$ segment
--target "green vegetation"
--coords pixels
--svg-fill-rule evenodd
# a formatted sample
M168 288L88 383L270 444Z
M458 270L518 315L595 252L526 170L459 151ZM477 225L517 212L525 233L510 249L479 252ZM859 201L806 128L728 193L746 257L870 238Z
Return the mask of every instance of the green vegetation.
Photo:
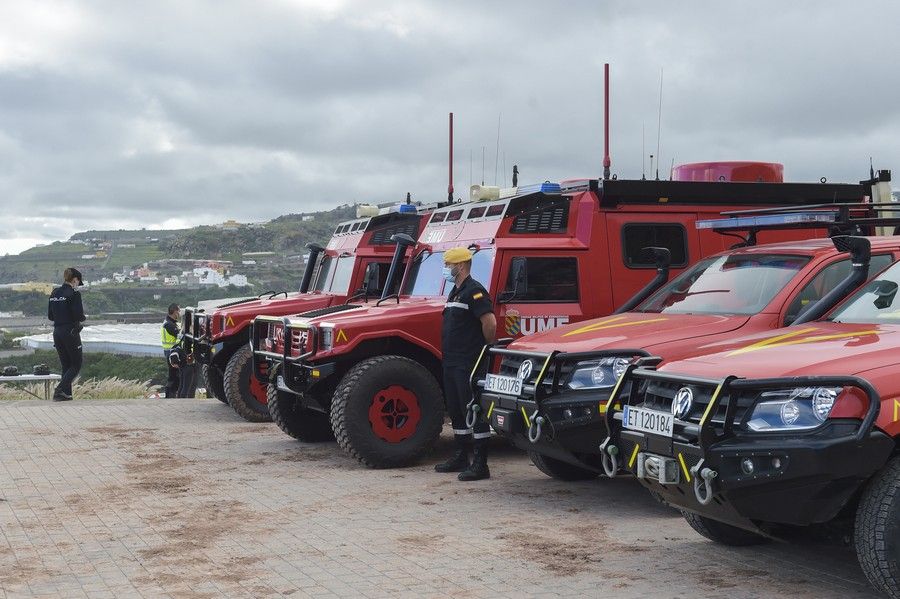
M130 381L145 382L149 381L151 385L164 385L167 373L163 357L145 357L121 355L105 353L85 353L83 357L83 365L80 375L79 382L112 378ZM32 355L21 355L0 359L0 366L14 365L23 373L31 373L34 365L43 363L50 367L51 372L60 373L60 367L57 353L52 350L36 350Z

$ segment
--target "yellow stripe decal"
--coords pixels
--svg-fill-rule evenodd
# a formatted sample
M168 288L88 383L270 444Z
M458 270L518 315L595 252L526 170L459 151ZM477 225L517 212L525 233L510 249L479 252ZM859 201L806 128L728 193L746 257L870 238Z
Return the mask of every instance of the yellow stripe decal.
M552 357L552 354L548 355L538 376L535 380L537 384L537 382L542 380L545 373L548 367Z
M632 468L636 460L637 456L639 452L640 446L636 444L629 460L629 461L628 465L629 469Z
M486 418L489 419L490 419L491 415L495 405L495 402L492 402L487 413Z
M680 464L686 479L686 482L691 483L691 477L682 453L679 453L678 456Z
M700 421L700 427L704 426L708 417L709 417L711 413L713 408L717 402L718 397L720 393L724 383L724 381L719 384L715 390L705 411Z
M531 427L531 423L529 418L526 412L522 406L521 408L521 412L528 427Z
M653 323L667 320L667 318L656 318L633 321L620 322L625 316L623 315L601 320L566 333L562 335L565 337L603 330Z
M756 351L763 349L779 347L823 341L847 338L863 337L877 334L881 331L875 330L870 330L824 335L817 335L801 338L796 338L801 335L818 330L814 328L807 328L762 340L742 348L732 351L727 354L728 357Z

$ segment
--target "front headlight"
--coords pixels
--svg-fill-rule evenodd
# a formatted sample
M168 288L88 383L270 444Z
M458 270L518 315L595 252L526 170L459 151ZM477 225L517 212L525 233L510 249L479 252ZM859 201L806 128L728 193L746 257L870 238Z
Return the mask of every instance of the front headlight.
M333 348L334 332L333 328L329 328L324 327L320 329L321 350L325 351L329 351Z
M787 430L806 430L816 428L826 420L842 388L838 387L801 387L763 392L746 422L746 427L755 432L765 432Z
M597 360L586 361L577 363L567 383L567 387L574 390L583 390L611 388L623 373L630 362L629 358L619 357L610 357Z

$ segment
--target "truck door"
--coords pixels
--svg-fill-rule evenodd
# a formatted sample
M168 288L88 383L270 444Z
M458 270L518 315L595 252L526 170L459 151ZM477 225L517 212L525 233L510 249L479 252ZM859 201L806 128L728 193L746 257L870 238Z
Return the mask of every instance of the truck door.
M655 265L652 258L642 253L643 248L652 246L669 248L671 254L672 277L676 276L681 270L702 257L695 225L695 215L691 213L664 212L660 214L638 212L614 213L607 215L608 247L614 308L619 307L655 276Z
M495 290L495 301L498 324L497 338L529 336L571 322L579 321L586 317L580 301L588 290L583 289L579 277L579 261L587 258L586 253L550 254L546 252L508 251L503 253L503 258Z

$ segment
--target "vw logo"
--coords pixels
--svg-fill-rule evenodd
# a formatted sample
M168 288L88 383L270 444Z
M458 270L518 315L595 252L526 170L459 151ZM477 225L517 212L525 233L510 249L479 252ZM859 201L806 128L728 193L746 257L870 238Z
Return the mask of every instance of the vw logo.
M520 366L517 373L518 378L524 382L528 380L532 373L533 369L533 363L530 359L524 361Z
M672 415L681 420L685 419L690 412L693 401L693 393L691 389L687 387L682 387L676 394L672 402L671 411Z

